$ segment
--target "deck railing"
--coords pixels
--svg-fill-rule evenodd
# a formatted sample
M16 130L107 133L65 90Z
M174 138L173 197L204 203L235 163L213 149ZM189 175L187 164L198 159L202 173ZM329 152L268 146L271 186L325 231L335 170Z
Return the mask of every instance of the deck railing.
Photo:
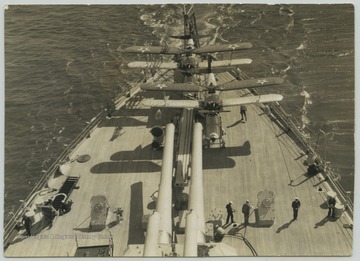
M301 133L299 126L301 126L294 116L288 114L284 109L279 103L270 103L269 106L273 115L275 116L276 120L282 124L286 128L293 133L299 146L303 149L304 152L311 153L315 156L315 160L317 164L321 170L329 184L332 189L337 192L337 195L346 206L346 210L353 220L353 210L354 208L353 201L343 186L338 180L338 174L336 174L329 168L328 164L314 148L317 146L312 145L306 137L302 131ZM250 78L247 75L241 71L232 71L231 73L235 78L248 79ZM252 92L254 94L262 94L260 90L253 89Z
M315 160L318 166L321 170L332 189L337 192L338 197L341 198L347 209L353 219L353 210L354 206L352 200L343 186L338 180L338 174L336 174L329 168L328 164L314 148L314 145L310 144L308 140L304 135L299 129L300 125L295 123L296 121L293 116L287 114L281 105L275 103L270 105L269 106L273 114L275 115L277 119L281 121L284 125L288 127L294 135L304 151L311 153L315 156Z
M325 177L334 191L336 191L338 195L346 205L349 214L353 219L353 202L346 191L336 177L332 170L328 168L327 164L304 136L304 135L299 129L299 124L293 116L286 113L286 112L280 104L276 103L273 103L269 105L273 114L279 122L291 131L294 135L298 143L304 151L310 152L315 155L317 164L324 170ZM105 111L100 111L89 123L84 129L67 147L43 175L23 203L4 227L4 244L6 244L8 238L15 226L17 221L21 218L24 213L26 208L32 203L31 199L32 195L44 187L51 175L53 175L58 168L60 163L67 159L72 151L89 135L106 115ZM119 98L115 101L115 106L117 107L135 92L139 91L139 84L141 80L139 80L121 94ZM246 79L250 77L241 72L240 78ZM235 77L239 77L238 72L230 72ZM259 91L253 90L254 94L259 93ZM165 73L159 77L164 77L166 73Z
M71 153L81 142L83 140L91 134L91 133L106 115L106 111L101 111L91 120L83 130L66 148L48 169L36 184L35 186L26 198L24 202L5 225L4 228L4 245L6 245L8 238L15 227L18 220L21 220L22 216L24 213L27 207L31 205L32 201L32 196L38 191L45 186L48 180L58 169L60 163L66 161ZM127 97L132 96L135 92L139 91L139 84L141 81L140 79L121 93L115 102L115 107L117 107L127 99Z

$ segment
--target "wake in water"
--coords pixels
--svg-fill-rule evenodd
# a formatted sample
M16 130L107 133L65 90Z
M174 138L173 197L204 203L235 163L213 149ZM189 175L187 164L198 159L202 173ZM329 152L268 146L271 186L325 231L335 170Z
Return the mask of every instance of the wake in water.
M152 34L156 36L157 39L159 39L159 44L161 45L171 44L173 46L181 47L181 41L170 38L171 35L183 35L183 25L182 10L181 6L165 5L161 5L159 10L158 6L153 10L149 10L149 8L140 8L140 18L146 26L152 28ZM159 45L152 42L143 43L146 45Z
M182 5L157 5L119 6L106 8L71 6L57 6L56 10L49 6L15 6L6 11L5 21L6 39L6 116L6 154L5 170L6 186L6 210L14 209L32 188L26 182L35 183L47 167L82 130L94 115L101 111L108 100L116 96L129 86L132 81L139 79L139 72L125 69L125 63L135 58L121 51L125 47L136 45L168 45L182 47L182 41L169 38L169 35L183 35ZM195 5L199 34L210 34L210 38L201 39L202 44L253 42L254 48L238 54L239 58L252 58L254 63L240 68L253 77L262 77L272 75L286 78L288 85L274 90L284 95L283 105L292 118L299 119L298 126L316 137L319 128L325 129L330 142L336 143L331 161L343 167L345 162L348 169L354 166L353 136L354 122L354 40L353 7L348 5L339 10L336 5L315 5L310 9L305 5L243 5L233 4L209 5ZM25 182L21 189L23 194L19 193L19 179ZM18 159L22 159L26 164L19 164ZM54 34L55 29L63 33Z
M307 116L309 104L310 106L312 103L311 98L310 100L310 95L305 89L305 87L303 87L303 91L299 94L304 97L304 103L301 112L302 112L302 116L301 117L302 123L301 130L304 130L310 122L310 120Z

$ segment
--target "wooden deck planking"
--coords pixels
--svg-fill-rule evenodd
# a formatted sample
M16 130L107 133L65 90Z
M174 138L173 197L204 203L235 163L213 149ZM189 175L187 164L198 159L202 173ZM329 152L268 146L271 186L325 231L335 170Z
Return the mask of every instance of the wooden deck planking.
M314 186L319 182L318 177L313 177L307 180L304 174L307 168L302 163L304 158L299 158L301 150L294 144L286 134L275 137L283 131L264 115L259 115L262 111L255 105L250 105L248 109L248 121L226 129L227 133L225 140L228 146L242 145L245 141L249 140L251 154L231 157L235 162L235 166L231 168L204 170L204 185L206 217L211 209L215 207L225 210L225 204L230 200L234 201L236 210L235 220L243 223L243 216L241 212L241 207L247 198L255 208L257 201L257 193L262 190L272 190L275 194L275 224L269 228L256 227L254 214L250 218L250 226L246 228L246 236L257 250L259 255L271 256L275 255L288 256L308 256L351 255L351 234L343 228L343 218L322 223L327 213L327 208L323 209L326 198L326 187L322 186L325 192L318 192ZM233 125L239 118L239 108L232 108L233 113L222 113L224 127ZM299 197L302 203L298 220L291 223L292 215L291 203L295 196ZM304 182L297 186L289 186L291 180ZM211 161L217 160L215 154L213 158L203 159ZM316 224L321 225L315 229Z
M91 158L88 162L80 163L74 161L71 165L71 176L80 176L79 184L80 188L74 190L70 197L74 202L71 211L65 215L56 218L51 229L42 231L39 235L67 235L82 234L89 235L93 233L88 231L90 210L90 201L91 197L98 194L105 195L112 210L121 206L124 210L124 222L109 229L114 237L115 251L115 256L122 256L127 246L129 237L131 193L131 186L139 183L142 191L136 191L135 195L143 198L141 206L134 206L137 213L137 219L140 223L135 224L142 237L141 220L143 214L147 214L152 211L147 208L151 194L157 190L160 176L158 171L161 167L161 152L151 150L149 146L152 140L151 135L146 127L146 120L142 126L124 126L121 131L122 135L111 141L116 125L110 124L106 127L99 127L73 152L70 158L75 159L77 155L89 154ZM10 246L5 253L6 256L61 256L72 255L76 248L75 239L44 239L40 240L28 238ZM90 240L78 239L79 245L95 244L94 238ZM98 234L105 235L109 232L105 229ZM144 241L140 238L132 238L133 241ZM154 172L148 171L158 166ZM121 154L122 150L128 153ZM141 149L136 151L136 147ZM143 158L145 160L136 160ZM107 121L115 121L111 119Z
M256 227L254 213L250 218L250 226L239 230L252 244L260 256L313 256L350 255L352 247L352 231L344 229L342 225L347 223L343 216L335 221L323 222L328 209L323 209L326 196L326 183L316 186L320 181L317 176L307 180L304 175L307 167L303 165L304 157L300 157L301 151L291 139L274 123L265 116L257 105L250 105L248 109L248 120L245 124L238 122L240 118L239 107L230 107L231 113L222 113L223 126L227 133L224 137L227 147L223 149L218 148L206 149L203 153L204 178L205 219L209 219L210 211L216 208L222 211L226 219L225 204L230 200L234 201L236 210L235 220L240 223L244 221L240 208L247 198L256 209L258 191L267 189L275 192L275 223L269 228ZM74 190L70 197L74 202L72 210L65 215L57 218L51 229L42 231L40 235L57 235L90 234L87 230L89 222L91 195L105 194L111 209L121 206L124 210L124 222L109 229L114 237L114 256L123 256L128 244L143 244L144 237L140 221L141 215L151 213L153 209L147 208L151 202L150 197L159 187L162 152L150 150L152 138L149 132L151 127L155 125L154 114L156 110L149 110L149 117L142 110L137 112L121 109L112 119L106 120L71 154L71 159L75 159L77 155L89 154L92 158L86 163L72 162L71 175L80 177L78 190ZM62 256L71 255L76 251L75 239L48 240L26 239L9 247L6 252L5 256ZM299 196L302 206L299 212L299 220L290 223L292 216L291 202L295 196ZM245 244L240 244L239 255L252 255ZM230 244L239 247L239 241L235 239L225 239ZM164 125L171 117L168 112L160 125ZM226 92L224 97L235 96L236 92ZM92 244L87 240L79 240L79 244ZM315 189L321 185L325 192L319 192ZM105 230L98 234L104 235L109 232Z

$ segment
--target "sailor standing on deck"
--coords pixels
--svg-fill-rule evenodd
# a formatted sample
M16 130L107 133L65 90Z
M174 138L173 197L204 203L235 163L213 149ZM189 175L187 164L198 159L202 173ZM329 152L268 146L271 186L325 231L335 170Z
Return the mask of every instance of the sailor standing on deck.
M301 205L300 201L299 201L298 197L295 197L295 199L292 203L293 213L293 220L297 220L298 215L298 211Z
M243 120L247 121L247 114L246 116L247 107L245 105L241 105L240 107L241 121Z
M232 201L228 201L230 202L226 205L227 213L227 217L226 224L228 224L231 217L231 223L235 223L233 216L234 211L235 213L235 208L234 210L232 206L233 202Z
M246 200L246 204L245 202L242 207L242 212L244 215L244 224L247 225L248 225L249 221L248 221L249 219L250 211L253 207L250 205L249 200Z
M335 213L334 211L336 203L336 201L335 197L330 197L328 200L328 213L327 217L331 217L329 216L335 217Z

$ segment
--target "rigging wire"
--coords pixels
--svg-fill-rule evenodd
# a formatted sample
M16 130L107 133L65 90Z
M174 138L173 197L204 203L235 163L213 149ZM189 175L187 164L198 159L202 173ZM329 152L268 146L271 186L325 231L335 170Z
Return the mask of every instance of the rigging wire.
M239 234L231 235L227 234L223 237L226 238L224 237L229 237L233 238L240 239L245 243L250 250L252 252L253 256L258 256L258 255L255 249L252 245L247 238L240 233Z

